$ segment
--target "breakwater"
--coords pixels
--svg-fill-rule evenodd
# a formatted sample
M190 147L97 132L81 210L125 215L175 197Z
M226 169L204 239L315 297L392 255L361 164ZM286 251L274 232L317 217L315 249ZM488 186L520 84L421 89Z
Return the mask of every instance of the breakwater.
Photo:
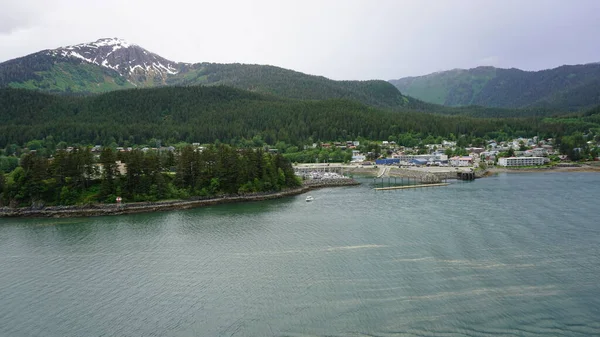
M457 171L450 171L452 170L435 172L437 171L424 170L410 169L396 168L392 168L389 172L390 177L401 177L414 179L419 180L432 180L430 176L434 176L440 181L448 179L457 179Z
M341 178L337 179L311 179L303 181L303 187L311 189L317 188L332 187L344 186L359 185L360 183L353 179L349 178Z
M434 184L429 184L409 185L397 186L385 187L375 188L375 190L382 191L391 190L406 189L417 188L434 187L447 186L450 184L446 183L432 183Z
M347 171L352 174L358 174L368 176L373 176L377 178L384 178L388 177L405 178L413 180L423 181L425 183L434 183L451 179L461 179L460 174L463 173L473 173L475 178L480 178L486 176L486 170L472 170L468 168L461 168L449 167L445 168L435 167L411 167L411 168L391 166L367 167L368 168L358 167L352 168L348 168Z
M268 200L301 194L311 190L320 188L359 185L357 181L347 178L337 179L310 180L304 181L301 187L286 190L278 192L256 194L223 196L212 198L200 199L159 201L155 202L144 202L117 204L98 204L67 206L27 207L14 208L6 207L0 208L0 217L53 217L57 218L70 217L77 217L100 216L115 215L163 211L193 208L220 204L244 202Z

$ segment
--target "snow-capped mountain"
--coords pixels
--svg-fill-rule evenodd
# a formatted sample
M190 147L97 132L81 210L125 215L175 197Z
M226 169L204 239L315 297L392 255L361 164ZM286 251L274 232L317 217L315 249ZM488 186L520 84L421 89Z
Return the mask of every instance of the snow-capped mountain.
M60 58L73 58L81 60L88 63L98 65L115 71L126 78L133 84L146 81L145 79L158 77L163 81L170 75L174 75L178 73L180 68L180 64L166 59L139 46L118 38L103 38L91 43L85 43L44 51L49 56Z
M384 81L336 81L320 76L309 75L291 70L268 65L248 64L223 64L203 62L195 63L172 62L139 46L118 38L104 38L94 42L84 43L52 49L44 50L0 63L0 95L4 88L29 89L58 94L79 95L102 93L123 89L142 88L150 88L164 86L190 86L203 85L208 86L223 85L256 92L260 92L287 98L316 100L338 98L350 99L370 105L387 107L408 104L409 99L405 97L392 85Z

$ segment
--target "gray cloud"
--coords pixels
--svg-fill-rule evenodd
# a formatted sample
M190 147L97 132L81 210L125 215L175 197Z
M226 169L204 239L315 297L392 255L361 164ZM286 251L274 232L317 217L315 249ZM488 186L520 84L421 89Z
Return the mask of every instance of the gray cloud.
M11 17L7 15L4 13L0 13L0 34L4 34L11 33L23 27L26 23L26 21L19 20L18 18Z
M440 70L488 65L535 70L569 64L600 61L600 56L596 42L600 29L600 0L578 0L571 2L556 0L501 0L497 1L463 0L448 1L440 0L329 0L192 1L182 0L159 1L153 0L106 0L99 2L67 0L19 0L16 5L0 5L0 61L49 48L95 40L101 37L121 37L175 61L196 62L232 62L270 64L336 79L385 79L424 74Z
M29 28L36 20L40 16L39 7L34 6L34 2L30 0L15 1L7 0L0 0L0 34L9 34Z

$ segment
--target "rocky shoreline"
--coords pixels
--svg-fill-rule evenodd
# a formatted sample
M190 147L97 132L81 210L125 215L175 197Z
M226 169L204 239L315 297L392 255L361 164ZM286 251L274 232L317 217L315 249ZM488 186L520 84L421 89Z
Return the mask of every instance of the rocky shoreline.
M178 200L149 202L125 203L120 205L114 204L97 204L78 206L51 206L39 208L26 207L16 208L12 208L6 207L0 208L0 218L5 217L55 218L101 216L163 211L194 208L198 207L229 203L269 200L301 194L316 189L328 187L351 186L361 184L353 179L329 179L325 180L306 180L301 187L273 193L269 193L246 195L222 196L223 197L192 200Z

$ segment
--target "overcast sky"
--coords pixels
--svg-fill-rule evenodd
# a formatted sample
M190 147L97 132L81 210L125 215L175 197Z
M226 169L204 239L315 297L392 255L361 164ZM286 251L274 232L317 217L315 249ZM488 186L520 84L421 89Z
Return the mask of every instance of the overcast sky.
M120 37L174 61L269 64L336 79L392 79L457 68L470 68L482 65L533 70L551 68L565 64L600 62L600 0L335 0L241 0L237 1L217 0L208 1L168 0L108 0L94 1L72 0L0 0L0 62L46 49L96 40L103 37Z

